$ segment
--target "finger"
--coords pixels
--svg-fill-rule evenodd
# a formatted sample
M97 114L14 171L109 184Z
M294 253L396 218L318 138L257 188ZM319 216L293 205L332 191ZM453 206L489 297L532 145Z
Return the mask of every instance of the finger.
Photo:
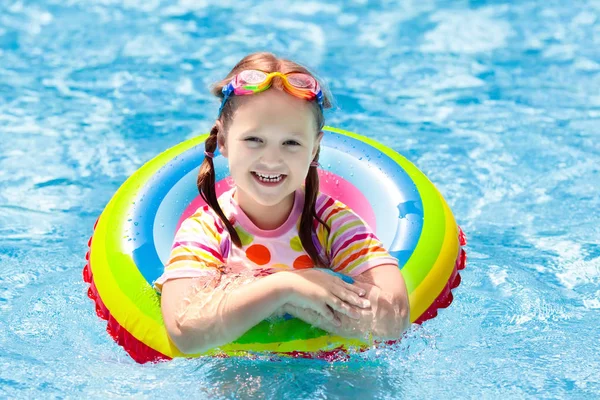
M357 294L362 297L363 296L366 294L366 290L355 284L343 283L342 286L347 289Z
M321 314L312 309L300 309L298 313L297 317L315 326L327 331L331 331L333 327L337 327L341 326L341 322L335 315L337 322L333 322L324 318ZM326 306L328 309L330 307Z
M315 269L333 276L339 278L340 280L351 284L354 283L354 279L352 277L339 273L327 268L315 268Z
M339 298L350 305L362 308L369 308L370 304L369 300L358 296L355 292L349 290L345 287L337 286L339 287L334 288L332 292Z
M351 306L347 303L343 301L339 298L335 296L331 296L331 297L327 299L327 304L334 310L351 318L355 319L359 319L360 315L357 309Z
M328 321L336 326L340 326L341 325L341 321L336 317L333 311L327 304L323 303L322 303L315 311L321 315L326 321Z

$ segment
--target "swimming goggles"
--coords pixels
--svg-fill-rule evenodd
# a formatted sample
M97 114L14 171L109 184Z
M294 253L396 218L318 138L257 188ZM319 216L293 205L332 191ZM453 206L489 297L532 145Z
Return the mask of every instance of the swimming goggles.
M295 72L284 74L280 72L265 73L259 70L244 70L235 76L222 90L224 96L218 114L221 115L222 110L226 102L231 95L250 95L262 92L270 88L274 77L280 77L283 83L284 90L296 97L310 101L316 99L321 111L323 111L323 94L319 84L311 75Z

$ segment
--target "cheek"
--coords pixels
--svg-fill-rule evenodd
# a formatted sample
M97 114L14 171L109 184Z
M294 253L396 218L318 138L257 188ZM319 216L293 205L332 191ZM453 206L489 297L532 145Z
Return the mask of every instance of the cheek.
M241 146L238 147L234 149L230 149L229 154L230 154L230 158L232 162L238 165L243 165L248 159L251 156L252 152L248 149Z
M230 174L240 176L240 174L243 174L249 170L255 161L256 157L251 150L247 149L237 149L234 153L230 152L229 164Z
M302 154L295 154L291 157L290 158L289 164L291 168L301 174L308 171L309 157L308 153L303 152Z

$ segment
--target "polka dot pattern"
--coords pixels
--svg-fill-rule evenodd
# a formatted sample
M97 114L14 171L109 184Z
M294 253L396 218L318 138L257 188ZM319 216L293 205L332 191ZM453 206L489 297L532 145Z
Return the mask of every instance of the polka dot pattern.
M271 265L271 268L274 269L288 270L290 269L288 265L280 263L278 263Z
M294 236L290 241L290 246L294 251L301 252L303 249L299 236Z
M254 236L250 234L243 229L238 225L237 224L234 228L238 234L240 238L241 242L243 246L247 246L251 244L254 240Z
M260 244L256 244L251 246L246 249L246 257L251 261L258 265L265 265L269 263L271 259L271 254L268 248Z
M312 268L313 266L313 262L311 258L307 255L303 255L296 258L293 263L293 268L296 269L303 269Z

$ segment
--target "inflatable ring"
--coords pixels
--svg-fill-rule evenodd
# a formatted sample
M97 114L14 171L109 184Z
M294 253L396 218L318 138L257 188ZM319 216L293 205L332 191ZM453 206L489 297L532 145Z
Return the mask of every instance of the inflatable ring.
M203 135L184 142L160 154L136 171L117 191L96 222L93 235L88 243L90 250L86 255L87 262L83 272L84 281L90 284L88 296L95 301L97 315L107 321L107 332L139 363L191 355L183 355L168 338L160 308L160 296L153 288L152 283L162 274L176 230L183 220L204 204L197 191L196 182L198 168L204 158L204 142L208 135ZM366 221L393 256L397 258L409 292L411 322L420 323L437 315L437 310L448 306L452 301L451 290L460 284L459 270L465 267L466 256L462 247L466 242L448 206L434 185L410 162L393 150L363 136L326 126L321 145L320 190L346 204ZM232 356L266 352L298 357L333 358L351 348L365 348L366 344L360 341L331 335L294 318L275 322L262 321L234 342L204 354ZM228 161L217 152L214 159L218 195L228 188Z

